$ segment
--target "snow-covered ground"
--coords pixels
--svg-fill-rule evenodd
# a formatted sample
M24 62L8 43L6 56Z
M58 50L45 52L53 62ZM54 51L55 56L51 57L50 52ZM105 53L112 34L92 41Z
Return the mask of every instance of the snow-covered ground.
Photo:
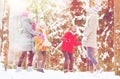
M20 72L16 72L16 70L14 69L7 69L7 71L4 70L4 65L0 63L0 79L120 79L120 76L115 75L115 73L113 72L103 72L98 74L94 73L86 72L72 72L64 73L63 71L55 70L44 70L45 72L43 73L39 72L35 70L34 70L30 72L29 72L25 70L21 70Z
M19 71L21 72L16 72L15 69L8 69L7 71L1 70L0 73L0 79L120 79L120 76L117 76L113 73L115 72L103 72L98 74L87 72L73 72L71 73L72 72L65 73L61 71L47 70L45 70L45 73L37 72L39 71L34 70L30 72L28 72L25 70Z
M0 64L0 79L120 79L120 76L116 76L114 72L103 72L98 74L87 72L79 72L69 73L71 72L65 73L61 71L47 70L45 70L45 73L38 72L34 70L30 72L28 72L25 70L19 71L21 72L16 72L15 69L9 69L6 71L4 71L3 65ZM26 8L26 4L22 2L24 2L24 0L10 0L10 3L12 8L11 9L11 13L9 14L12 14L11 17L14 15L14 16L18 14L23 11L22 8L23 10L25 6ZM15 22L18 20L11 18L13 23L11 23L12 28L12 32L11 32L10 31L11 36L11 40L13 36L14 38L15 36L15 33L18 33L16 31L18 30L13 30L17 28L15 26L20 23ZM61 2L61 0L57 1L59 0L55 0L53 1ZM87 2L90 0L81 0L83 1L87 1ZM106 33L107 32L103 32L102 35ZM0 61L3 59L1 56ZM12 40L12 45L13 44L14 41ZM99 0L97 1L101 1L103 0ZM60 18L54 17L58 19ZM24 6L22 5L25 4ZM9 30L11 31L10 28ZM14 34L13 31L14 32L15 32ZM11 48L12 46L11 44ZM20 4L17 4L18 3ZM14 12L15 11L17 12ZM13 55L13 52L12 53Z

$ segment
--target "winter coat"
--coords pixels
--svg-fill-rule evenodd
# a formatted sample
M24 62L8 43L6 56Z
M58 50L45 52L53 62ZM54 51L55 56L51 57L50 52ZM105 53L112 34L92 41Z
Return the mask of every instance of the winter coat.
M40 36L39 35L39 33L38 33L33 30L32 24L31 21L32 23L31 19L30 19L26 16L22 16L21 19L21 29L22 27L21 33L21 37L19 42L21 43L19 45L20 51L33 51L34 49L34 38L32 38L36 35Z
M74 47L82 44L80 43L82 42L78 42L77 39L77 34L73 34L72 32L66 32L62 38L62 51L70 53L73 53L74 51Z
M35 50L38 51L46 51L46 46L42 43L44 43L44 40L38 36L36 36L35 39Z
M91 14L88 19L87 19L85 28L84 32L84 36L88 38L87 39L85 43L84 42L83 46L96 48L97 46L97 35L96 31L97 33L98 23L98 15L96 14Z
M35 36L35 50L38 51L46 51L47 49L46 41L48 33L48 31L45 31L45 33L43 32L44 33L40 35L42 36Z

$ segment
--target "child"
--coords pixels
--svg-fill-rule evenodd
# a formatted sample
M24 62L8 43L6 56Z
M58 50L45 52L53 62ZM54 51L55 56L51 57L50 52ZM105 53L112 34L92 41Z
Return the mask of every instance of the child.
M72 72L73 71L74 57L73 59L74 47L82 44L80 43L82 42L78 42L77 39L78 36L77 35L75 32L76 32L76 27L75 26L71 26L69 31L67 32L63 35L62 40L63 41L62 44L62 51L64 55L65 59L64 64L64 73L68 72L68 71ZM70 64L69 62L70 59ZM69 66L69 70L68 68Z
M35 37L35 49L37 53L37 71L43 72L44 74L44 70L43 70L45 63L46 58L46 54L47 46L45 44L46 35L45 34L47 33L43 33L43 29L39 29L41 28L37 29L37 32L41 33L41 36L40 37L38 36ZM41 57L42 55L42 59Z

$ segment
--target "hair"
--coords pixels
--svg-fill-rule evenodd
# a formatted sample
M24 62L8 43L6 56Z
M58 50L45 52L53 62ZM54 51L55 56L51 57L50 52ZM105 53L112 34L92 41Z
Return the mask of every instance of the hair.
M35 31L39 32L43 32L41 28L37 28L37 30Z

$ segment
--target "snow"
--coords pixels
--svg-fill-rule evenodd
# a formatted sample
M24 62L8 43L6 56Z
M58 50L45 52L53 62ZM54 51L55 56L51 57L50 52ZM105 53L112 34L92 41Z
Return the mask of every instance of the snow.
M18 72L17 73L15 69L7 69L7 72L6 70L5 72L3 67L4 67L1 63L0 65L0 79L89 79L87 78L92 79L120 79L120 76L115 75L114 72L103 72L98 74L94 73L86 72L72 72L64 73L63 71L57 70L45 70L45 72L43 73L39 72L35 70L34 70L30 72L26 71L27 70L22 70Z
M4 65L2 64L0 64L0 79L89 79L87 78L92 79L120 79L120 76L115 75L115 73L113 72L103 72L98 74L87 72L77 72L79 71L71 73L70 72L66 73L62 72L64 71L50 70L45 70L45 73L38 72L35 70L34 70L30 72L25 71L27 70L23 70L19 72L16 72L15 69L9 69L6 71L4 71ZM17 21L19 20L18 15L22 12L27 5L26 4L24 1L25 0L9 0L12 8L11 9L11 13L9 14L13 14L10 17L11 21L10 19L10 26L12 26L12 29L9 29L11 33L10 32L11 36L10 40L12 40L11 48L15 49L16 45L16 42L15 41L18 40L14 38L18 36L16 35L18 34L15 34L18 30L16 26L20 25L19 24ZM58 17L56 21L53 24L53 22L51 19L50 26L51 26L50 29L52 29L53 32L50 34L48 35L52 37L55 35L57 35L58 32L62 32L62 30L60 30L60 31L55 28L57 28L62 25L67 21L62 18L60 18ZM61 4L62 7L66 7L65 4L66 4L70 4L66 1L70 1L68 0L54 0L52 1L57 1L55 2ZM107 40L108 36L110 33L110 31L106 32L107 31L109 27L107 25L106 27L101 35L102 36L107 35L105 39ZM104 60L105 59L109 56L108 52L103 53L105 54L101 54L101 58ZM83 8L90 8L87 5L89 2L89 0L81 0L86 2L86 5L84 5ZM61 7L56 7L56 11L59 13L61 13L61 11L64 11L59 8ZM84 49L83 50L85 53L80 52L82 53L80 54L84 56L88 55L86 53ZM85 28L80 27L77 32L78 32L80 36L82 34L79 31L79 29L83 29ZM75 18L80 19L81 19L86 16L84 16L81 15L81 16ZM106 15L104 14L102 14L99 19L104 19L102 18ZM0 62L3 61L4 57L3 56L0 58ZM120 33L120 30L116 30L115 33ZM69 15L69 12L68 14L63 12L65 16L66 15ZM107 68L107 65L106 64L102 64L105 65L103 66ZM113 11L112 10L110 7L109 12ZM54 48L56 50L60 46L56 46L58 47ZM81 61L80 56L79 59L76 61ZM108 23L111 24L112 24L113 21L112 21L110 22ZM4 30L8 29L5 26ZM103 8L107 6L105 5L103 5ZM79 47L78 49L81 51L81 48ZM120 63L116 63L118 67L119 64ZM61 59L61 62L63 62L63 59ZM105 41L104 45L105 44L107 46ZM99 0L97 1L101 1L103 0ZM4 44L6 41L3 42L3 43ZM53 54L55 51L53 52L51 53ZM18 3L20 4L15 4ZM47 10L50 8L46 9ZM13 18L15 17L16 19ZM18 20L16 20L17 18ZM63 1L64 1L64 2L62 2ZM64 3L65 2L67 2L65 3ZM15 11L17 12L14 12ZM56 16L55 17L56 19ZM14 39L14 42L13 40ZM11 44L11 41L10 42ZM119 69L120 71L120 68Z
M120 33L120 30L117 30L114 32L119 33Z
M34 70L30 72L26 71L27 70L22 70L18 72L17 73L15 69L7 69L7 71L4 70L4 66L1 62L0 64L0 79L89 79L87 78L92 79L120 79L120 76L115 75L115 73L113 72L109 72L95 73L96 72L92 73L88 72L89 71L83 72L78 72L80 71L72 72L64 73L63 71L57 70L45 70L47 69L43 70L46 72L43 73L39 72L35 70Z
M70 73L72 72L64 73L61 71L47 70L45 70L45 73L38 72L34 70L30 72L28 72L25 70L23 70L19 72L17 72L13 69L10 69L6 71L0 71L1 77L0 75L0 79L34 79L32 78L37 79L89 79L87 78L92 79L120 79L120 77L119 76L115 76L114 73L115 72L103 72L99 74L94 74L93 72L93 74L89 72L78 72Z

